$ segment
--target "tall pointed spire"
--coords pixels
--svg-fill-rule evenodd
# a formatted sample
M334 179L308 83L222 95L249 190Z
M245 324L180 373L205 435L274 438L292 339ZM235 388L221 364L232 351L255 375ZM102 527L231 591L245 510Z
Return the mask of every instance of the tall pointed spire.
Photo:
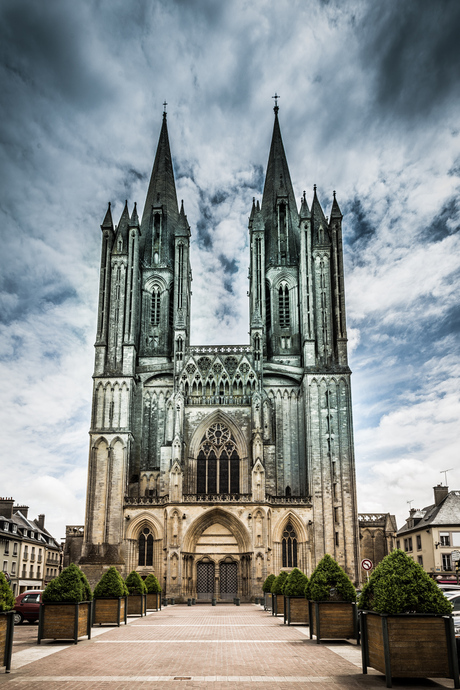
M284 198L288 207L287 211L288 221L289 251L290 261L296 260L298 241L298 213L287 161L283 144L278 117L279 106L274 106L275 118L273 132L265 180L261 209L267 233L267 259L269 263L277 263L278 245L277 231L278 223L277 203L280 199Z
M178 220L179 214L175 184L174 174L167 127L167 115L164 111L162 125L155 157L141 223L141 245L145 259L151 248L152 238L153 217L156 210L161 211L163 232L162 242L166 244L170 243L174 233L174 228Z

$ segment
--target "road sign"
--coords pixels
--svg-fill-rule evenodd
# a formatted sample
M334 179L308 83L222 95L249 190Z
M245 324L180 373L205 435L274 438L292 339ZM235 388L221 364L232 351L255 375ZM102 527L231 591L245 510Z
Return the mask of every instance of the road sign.
M460 551L456 550L453 550L451 554L452 561L459 561L460 559Z
M361 568L366 571L368 571L372 570L373 566L373 564L371 560L369 559L363 559L361 562Z

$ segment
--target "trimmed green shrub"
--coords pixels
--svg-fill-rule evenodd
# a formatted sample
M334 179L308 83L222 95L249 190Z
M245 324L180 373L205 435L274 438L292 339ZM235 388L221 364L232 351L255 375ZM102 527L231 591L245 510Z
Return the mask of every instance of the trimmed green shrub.
M0 612L4 612L9 611L14 608L15 602L15 598L12 590L3 572L0 571Z
M305 588L305 595L307 599L314 601L335 601L354 602L356 599L356 591L354 586L349 577L336 561L329 554L325 554L312 574L308 583Z
M76 603L84 601L88 601L92 599L92 593L87 579L83 572L75 564L71 564L61 572L59 576L50 582L44 590L42 598L42 602L67 602Z
M294 568L289 574L285 582L283 592L285 596L304 596L305 590L308 580L307 576L303 573L297 568Z
M271 591L272 586L274 579L275 581L275 576L274 574L270 574L266 579L263 584L262 588L263 592L267 592L270 593Z
M146 587L144 582L140 576L137 572L133 570L128 576L125 581L126 586L130 595L137 594L137 595L146 593Z
M145 580L144 584L148 593L161 593L162 589L159 582L157 578L154 574L149 574Z
M398 549L393 551L379 563L364 586L358 604L359 608L376 612L389 614L412 613L425 613L448 614L452 612L452 606L437 585L423 569L420 565L407 556L403 551Z
M274 594L283 594L284 585L289 573L285 571L281 571L279 575L274 579L272 586L271 592Z
M128 595L128 590L125 583L118 570L113 566L110 567L101 578L95 587L94 592L94 597L119 597Z

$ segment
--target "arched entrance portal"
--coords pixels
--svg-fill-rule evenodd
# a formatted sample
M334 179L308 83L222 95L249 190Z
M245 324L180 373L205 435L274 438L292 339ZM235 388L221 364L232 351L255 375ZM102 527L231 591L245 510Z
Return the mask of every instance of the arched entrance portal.
M215 568L214 562L209 559L204 559L197 563L197 600L211 600L214 596Z

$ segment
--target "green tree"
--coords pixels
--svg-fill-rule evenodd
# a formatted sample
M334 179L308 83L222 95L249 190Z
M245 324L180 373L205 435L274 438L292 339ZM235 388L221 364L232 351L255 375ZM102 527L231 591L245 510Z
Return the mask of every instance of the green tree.
M146 587L144 582L140 576L137 572L133 570L128 576L125 581L128 590L130 595L137 594L144 594L146 591Z
M297 568L294 568L289 574L285 581L284 588L284 596L304 596L306 586L308 582L308 577Z
M398 549L393 551L379 563L364 586L358 604L359 608L380 613L394 614L407 613L426 613L449 614L452 610L452 606L437 585L423 569L420 565L407 556L403 551Z
M324 601L335 600L339 601L352 602L356 600L356 591L349 577L336 561L329 554L325 554L312 574L308 583L305 588L305 595L307 599L314 601Z
M289 574L285 571L281 571L279 575L274 579L272 586L271 592L274 594L283 594L284 586L286 580Z
M71 564L61 572L59 576L50 582L44 590L42 598L43 602L72 602L77 603L83 601L88 601L92 599L92 594L90 586L86 577L82 571L75 564Z
M0 571L0 611L3 612L9 611L14 608L15 602L15 598L12 590L3 572Z
M154 574L149 574L145 580L144 583L148 594L149 593L160 593L162 590L159 582L157 578Z
M272 586L274 579L275 581L275 575L273 574L269 574L263 584L262 591L270 593L271 591Z
M128 590L125 583L118 570L113 566L111 566L103 575L97 584L94 590L94 597L119 597L128 595Z

